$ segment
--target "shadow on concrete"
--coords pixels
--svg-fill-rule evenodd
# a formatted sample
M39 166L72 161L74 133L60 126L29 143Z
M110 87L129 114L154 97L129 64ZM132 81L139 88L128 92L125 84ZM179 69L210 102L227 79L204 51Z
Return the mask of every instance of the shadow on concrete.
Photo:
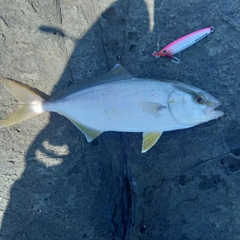
M73 240L86 239L111 240L130 239L162 239L166 240L215 239L221 231L221 239L231 239L238 230L235 219L231 212L236 210L229 197L237 195L226 162L231 161L225 157L221 162L221 155L226 154L226 144L223 135L224 123L213 121L188 130L164 133L159 142L146 154L141 154L141 134L105 132L91 143L87 143L83 135L65 118L56 114L51 114L49 125L37 136L26 154L26 168L20 179L15 182L11 190L11 198L2 222L1 238L8 240L42 239L47 240L58 239ZM153 27L151 31L151 18L144 0L119 0L105 11L98 20L81 39L73 39L60 30L47 26L41 26L39 30L49 34L54 34L64 39L70 38L76 42L76 46L58 83L53 90L53 95L65 87L93 76L101 75L108 71L118 62L128 69L135 77L148 77L160 79L179 79L204 89L217 96L227 95L229 86L236 86L229 80L228 85L224 85L219 76L229 73L225 57L219 58L218 51L224 56L228 56L231 49L227 48L232 39L238 39L239 32L225 26L227 21L222 21L218 11L211 6L213 1L155 1L154 10ZM176 38L190 31L211 25L216 26L216 38L204 39L181 55L182 67L175 65L168 59L153 59L150 54L156 50L156 43L159 33L166 32ZM236 65L231 64L230 73L238 72ZM236 107L236 101L230 91L231 105ZM224 5L222 9L231 13L231 6ZM229 139L236 143L235 138L229 135ZM232 56L232 62L235 63L236 56ZM228 42L224 42L222 35L226 37ZM219 9L220 2L215 1ZM227 28L229 34L224 34ZM234 132L229 126L230 132Z
M34 140L26 155L26 167L20 179L16 181L12 187L9 204L4 215L1 232L2 239L46 239L72 239L129 239L131 234L132 218L133 214L132 209L133 200L132 181L128 171L127 162L127 152L122 133L107 133L99 137L91 143L87 143L82 133L75 128L68 120L57 114L51 114L49 123ZM76 40L76 46L69 60L68 65L58 83L52 91L53 95L61 89L90 76L95 76L105 73L118 62L124 63L124 59L129 52L125 45L127 40L126 24L128 24L127 13L130 3L126 1L118 1L105 11L101 17L88 31L82 39ZM137 0L138 5L143 13L142 19L137 19L142 28L148 29L148 22L141 22L148 19L147 10L145 2ZM59 29L46 26L41 26L39 30L49 34L54 34L64 38L69 38ZM69 151L59 156L59 149L64 146Z

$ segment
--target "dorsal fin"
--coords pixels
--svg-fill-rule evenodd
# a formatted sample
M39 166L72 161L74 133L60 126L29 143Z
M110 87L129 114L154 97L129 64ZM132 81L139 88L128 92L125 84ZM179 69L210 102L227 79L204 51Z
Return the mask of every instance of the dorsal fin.
M109 72L101 76L94 77L75 85L70 86L72 87L67 88L59 93L58 93L49 100L51 101L55 101L65 97L78 91L95 86L102 84L119 81L134 78L134 76L129 73L124 67L119 64L116 64Z
M118 64L117 64L105 75L110 75L107 77L114 78L115 78L115 81L126 80L132 78L134 78L134 76L127 71L122 65Z

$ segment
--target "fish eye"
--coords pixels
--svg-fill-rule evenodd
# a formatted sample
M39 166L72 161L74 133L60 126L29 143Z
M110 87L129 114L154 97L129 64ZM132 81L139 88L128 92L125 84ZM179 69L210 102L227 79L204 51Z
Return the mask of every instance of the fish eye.
M198 95L194 97L194 100L195 102L200 104L204 103L205 100L203 96L199 95Z
M198 95L194 97L194 100L195 102L200 104L204 103L205 100L203 96L199 95Z
M167 52L167 50L164 49L163 52L165 55Z

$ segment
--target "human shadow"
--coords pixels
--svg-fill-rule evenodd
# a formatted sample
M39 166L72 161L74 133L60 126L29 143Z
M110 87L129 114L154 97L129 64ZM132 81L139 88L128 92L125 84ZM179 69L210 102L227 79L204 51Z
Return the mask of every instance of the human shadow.
M136 136L130 138L122 133L104 133L91 143L87 143L82 133L65 118L57 114L51 113L49 123L33 141L26 154L26 166L21 178L14 183L11 189L9 203L5 212L1 230L1 238L9 240L16 239L70 239L130 239L133 213L133 182L127 166L128 152L134 149L129 145ZM81 39L76 39L75 48L59 81L52 91L53 95L61 89L72 84L79 82L91 76L101 75L111 69L118 61L128 68L133 65L132 60L137 58L136 45L143 34L149 30L149 19L147 7L143 0L131 1L118 1L109 7ZM61 38L66 38L70 37L60 30L46 26L41 26L39 31L57 35ZM141 13L141 19L138 14L132 15L128 12L134 7L129 4L137 4L138 9ZM135 30L141 26L141 34ZM140 155L140 143L137 149ZM137 27L130 24L135 22Z
M194 212L194 206L190 212L186 203L186 208L180 204L191 202L198 203L193 196L196 190L193 180L195 172L189 177L180 174L193 166L198 166L201 159L206 159L206 152L212 152L210 143L208 147L204 142L208 140L209 135L207 127L204 131L198 129L164 133L160 140L160 151L158 143L146 154L141 154L141 134L109 132L102 134L91 143L87 143L82 133L65 118L57 114L51 113L50 122L33 141L25 156L26 166L21 178L15 182L11 189L9 203L4 215L0 235L0 239L9 240L42 239L46 240L59 239L71 240L84 239L96 239L100 240L115 239L191 239L182 234L183 224L187 232L196 226L201 230L197 231L193 229L196 235L202 231L201 226L209 222L200 221L202 217L197 216L194 220L202 223L192 225L192 218L187 222L184 214ZM168 31L177 34L172 37L181 36L187 19L192 16L191 26L199 22L199 17L195 17L196 9L200 9L200 15L204 13L204 26L216 18L209 8L210 0L204 2L198 1L154 1L152 21L145 0L118 0L106 10L81 39L76 39L64 31L48 26L40 26L39 30L47 34L53 34L65 41L70 40L75 43L75 47L69 59L66 67L58 83L53 89L52 95L67 87L94 76L102 75L111 69L116 63L120 63L136 77L148 77L160 79L174 79L178 76L179 66L173 64L170 59L154 59L150 54L155 51L159 33ZM192 58L180 57L183 61L182 72L193 70L188 67L183 71L183 67L188 65L192 67L207 66L204 50L198 56L190 49ZM191 64L197 56L201 61ZM201 134L202 140L196 138ZM184 188L188 184L193 187ZM77 6L76 11L82 9ZM184 135L188 131L188 138ZM210 84L204 81L204 85ZM218 137L216 130L216 142ZM185 16L187 11L189 15ZM151 20L153 24L151 29ZM196 160L196 151L198 155Z

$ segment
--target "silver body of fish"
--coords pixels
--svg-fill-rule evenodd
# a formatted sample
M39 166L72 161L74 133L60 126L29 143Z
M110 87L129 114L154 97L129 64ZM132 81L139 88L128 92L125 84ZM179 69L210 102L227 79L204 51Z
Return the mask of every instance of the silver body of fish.
M220 102L208 93L198 88L180 82L162 81L151 79L146 79L136 78L118 63L112 70L103 76L94 78L75 86L68 88L52 97L49 101L46 101L28 88L19 83L9 79L4 78L0 78L0 83L3 83L10 92L23 104L21 108L4 119L0 121L0 127L9 126L35 116L46 111L56 112L66 117L77 127L83 132L89 142L105 131L138 132L143 132L142 152L149 150L157 141L163 132L166 131L189 128L194 126L217 118L223 116L223 112L214 110L220 105Z

